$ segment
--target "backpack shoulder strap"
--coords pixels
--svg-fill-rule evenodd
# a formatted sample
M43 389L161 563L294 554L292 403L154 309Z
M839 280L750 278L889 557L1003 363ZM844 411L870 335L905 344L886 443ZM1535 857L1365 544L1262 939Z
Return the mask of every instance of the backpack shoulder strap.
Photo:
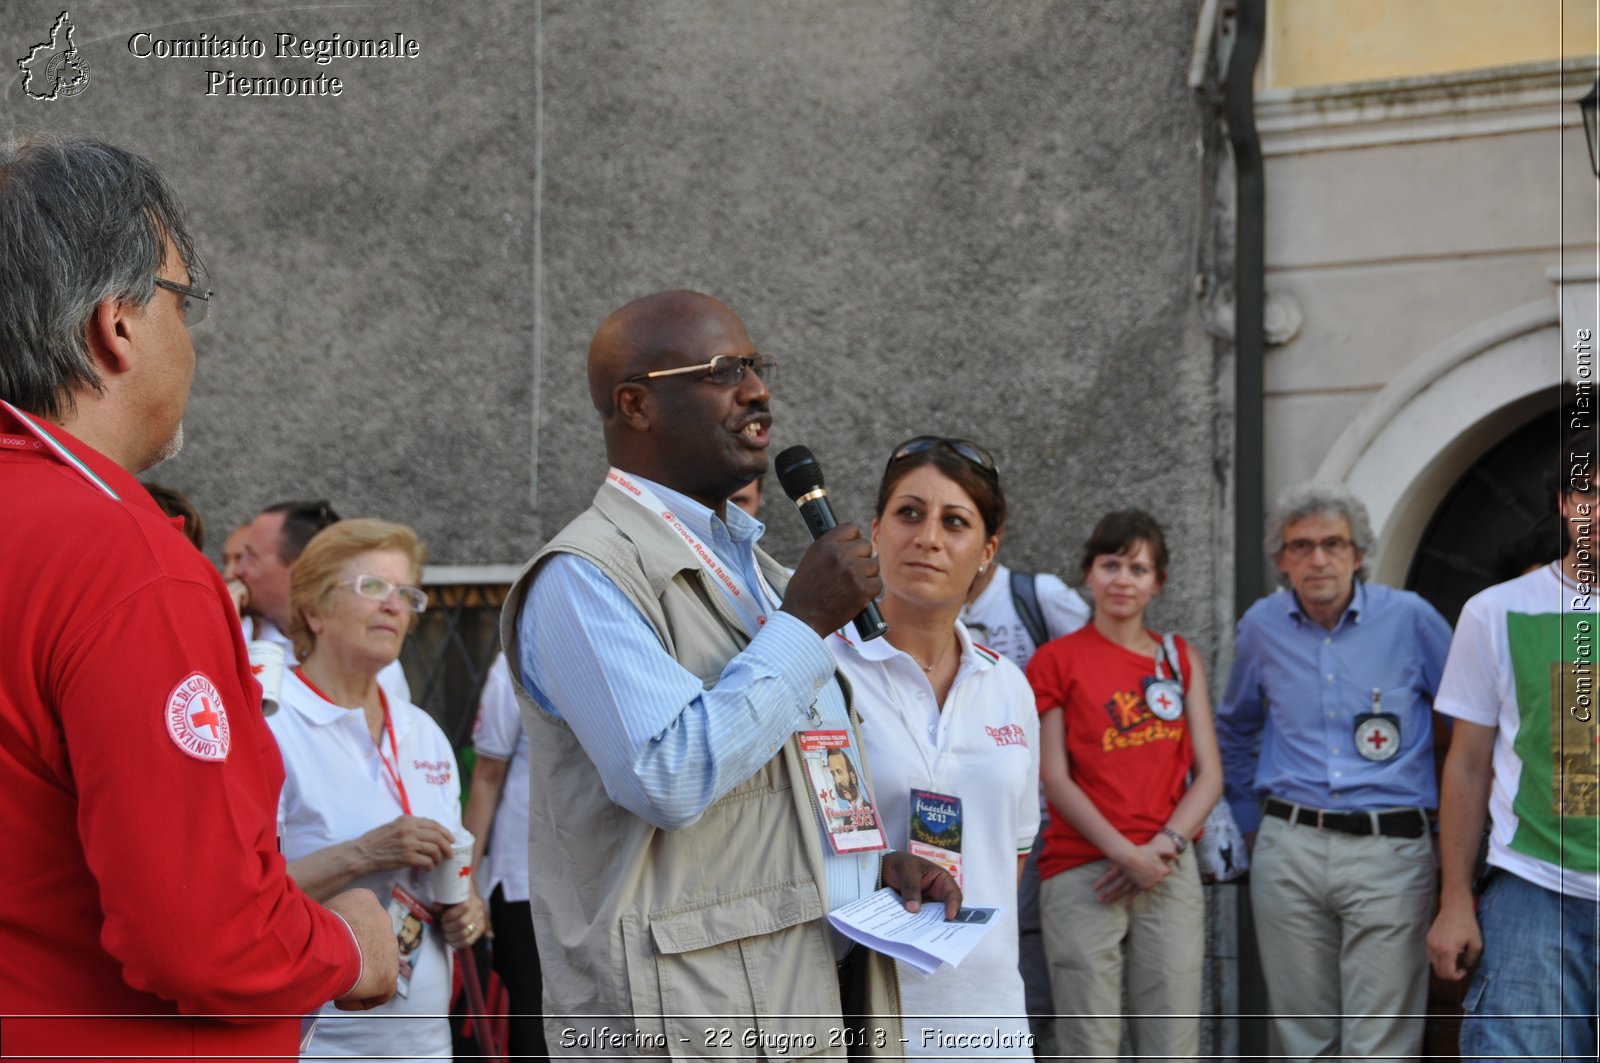
M1018 615L1036 647L1042 646L1050 640L1038 599L1034 574L1012 571L1010 575L1011 591L1014 606Z

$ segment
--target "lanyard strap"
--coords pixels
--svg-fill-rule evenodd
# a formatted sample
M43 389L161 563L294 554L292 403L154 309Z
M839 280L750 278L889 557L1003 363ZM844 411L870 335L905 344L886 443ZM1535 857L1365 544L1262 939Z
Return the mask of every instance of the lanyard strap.
M612 467L607 472L607 484L657 516L684 541L701 566L727 594L744 623L748 634L753 637L766 622L768 603L776 601L776 595L767 584L757 564L756 569L761 595L752 594L735 572L731 570L682 523L647 485Z
M393 757L393 762L384 756L381 743L373 740L385 768L394 787L404 813L409 816L412 812L404 782L399 770L399 759L396 737L386 695L381 685L378 689L384 717L384 723Z
M393 763L384 752L381 741L373 739L381 763L404 813L408 816L412 814L407 792L399 768L399 758L395 733L385 691L379 685L378 692L383 714L384 726L393 756ZM295 667L295 673L307 687L329 704L338 705L316 686L303 672L301 668Z
M120 501L120 497L109 485L38 422L8 401L0 399L0 405L18 419L24 428L37 438L59 458L82 475L85 479L112 499Z
M1186 681L1182 671L1179 655L1173 635L1169 633L1160 637L1158 650L1155 655L1154 670L1155 677L1159 680L1166 680L1165 666L1172 669L1174 678L1178 683L1181 689L1186 688Z

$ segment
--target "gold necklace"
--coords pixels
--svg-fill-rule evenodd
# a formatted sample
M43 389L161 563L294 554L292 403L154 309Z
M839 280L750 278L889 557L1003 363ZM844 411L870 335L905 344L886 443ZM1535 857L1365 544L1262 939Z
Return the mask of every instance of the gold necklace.
M932 663L925 663L918 657L907 650L907 655L911 657L922 669L925 673L930 674L942 661L949 648L948 641L940 650L939 654Z

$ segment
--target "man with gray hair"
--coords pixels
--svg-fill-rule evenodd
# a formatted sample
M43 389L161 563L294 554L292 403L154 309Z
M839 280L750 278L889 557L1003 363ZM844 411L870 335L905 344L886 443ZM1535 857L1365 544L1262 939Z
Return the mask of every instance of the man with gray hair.
M1269 523L1267 545L1286 587L1254 603L1238 624L1234 663L1217 719L1228 801L1253 850L1251 893L1258 938L1273 943L1261 956L1273 1018L1274 1054L1293 1060L1329 1055L1350 1058L1415 1056L1420 1052L1427 993L1426 937L1434 901L1435 863L1431 819L1438 802L1433 761L1433 703L1449 646L1451 629L1434 608L1414 593L1365 582L1364 558L1374 540L1365 506L1340 488L1312 483L1286 491Z
M395 993L397 949L389 918L371 891L351 890L318 906L295 886L278 851L275 827L283 767L265 722L228 593L219 575L167 519L134 476L176 452L196 358L189 334L211 299L175 195L148 159L85 139L38 135L0 143L0 494L0 611L9 625L0 646L0 815L15 857L0 880L0 1039L12 1056L290 1057L298 1050L300 1016L335 998L346 1008L374 1007Z

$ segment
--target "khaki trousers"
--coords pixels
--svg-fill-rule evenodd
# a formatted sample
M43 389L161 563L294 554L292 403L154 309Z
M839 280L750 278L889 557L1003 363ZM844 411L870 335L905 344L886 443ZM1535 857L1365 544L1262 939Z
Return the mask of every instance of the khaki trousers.
M1413 839L1349 835L1264 816L1252 855L1251 900L1271 1010L1274 1054L1292 1062L1317 1057L1407 1059L1420 1054L1426 1012L1428 960L1425 939L1434 912L1436 864L1431 836Z
M1127 902L1101 903L1092 885L1109 867L1103 859L1047 878L1041 885L1041 920L1057 1018L1057 1049L1066 1059L1118 1058L1121 1040L1123 980L1126 975L1130 1011L1128 1018L1134 1054L1141 1057L1192 1058L1198 1055L1204 945L1204 900L1192 846L1162 883Z

